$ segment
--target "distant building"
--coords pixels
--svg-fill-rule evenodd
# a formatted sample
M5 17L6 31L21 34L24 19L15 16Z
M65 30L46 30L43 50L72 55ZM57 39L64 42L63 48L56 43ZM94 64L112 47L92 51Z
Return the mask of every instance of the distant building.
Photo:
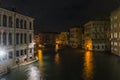
M40 34L39 32L40 40L40 44L45 46L46 45L50 45L55 46L56 42L56 36L59 34L55 32L41 32Z
M69 39L69 43L71 47L76 48L83 46L82 45L82 28L76 27L72 27L74 28L70 28L70 32L69 35L70 33Z
M27 61L32 60L34 57L33 53L34 54L33 37L33 21L34 19L30 17L26 16L23 15L13 11L8 10L1 8L0 9L0 51L2 52L0 56L0 73L5 73L3 72L7 71L7 68L10 68L14 66L24 62ZM2 56L3 51L4 53Z
M109 34L109 30L110 24L109 20L93 20L95 21L90 21L85 24L84 27L84 47L86 50L101 51L105 51L110 49Z
M58 44L62 46L62 45L65 46L63 45L68 45L69 37L68 38L69 34L68 32L62 32L58 35L57 42Z
M115 54L120 56L120 6L118 9L114 10L111 14L110 19L111 17L111 40L110 38L111 42L111 52Z

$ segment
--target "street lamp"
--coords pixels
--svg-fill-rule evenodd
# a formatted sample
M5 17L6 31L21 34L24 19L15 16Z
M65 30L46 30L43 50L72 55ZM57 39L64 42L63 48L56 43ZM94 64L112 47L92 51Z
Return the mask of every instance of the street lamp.
M4 50L0 50L0 57L3 57L5 55L5 51Z

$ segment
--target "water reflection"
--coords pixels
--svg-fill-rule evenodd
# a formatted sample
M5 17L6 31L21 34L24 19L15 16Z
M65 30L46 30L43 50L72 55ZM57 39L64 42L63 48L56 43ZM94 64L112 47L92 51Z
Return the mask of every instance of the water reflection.
M59 45L57 43L55 46L55 51L57 52L59 48Z
M94 69L93 62L93 57L92 52L88 51L86 52L85 53L84 59L84 63L83 76L84 80L92 80L92 78L94 74L93 67Z
M56 53L55 58L55 63L58 64L59 64L60 60L59 62L60 58L59 53Z
M28 72L28 79L26 80L40 80L40 78L41 78L39 69L35 66L31 65L30 67L29 65Z
M40 66L43 65L43 56L41 48L39 51L38 49L38 58Z

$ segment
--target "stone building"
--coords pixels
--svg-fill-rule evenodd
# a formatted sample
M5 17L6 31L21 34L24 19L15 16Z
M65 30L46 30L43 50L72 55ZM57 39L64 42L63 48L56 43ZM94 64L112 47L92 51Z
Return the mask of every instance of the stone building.
M110 48L109 35L109 28L110 24L109 20L93 20L95 21L90 21L85 24L84 27L84 46L85 50L101 51L106 51L107 49L107 52Z
M1 8L0 9L0 73L5 73L3 72L7 71L7 68L10 68L14 66L22 63L26 61L32 60L34 58L33 53L34 55L33 37L33 21L34 19L30 17L20 14L16 12Z
M69 33L67 32L61 32L58 36L57 40L60 46L61 44L61 46L64 45L68 45L69 39Z
M76 27L72 27L71 29L70 27L70 30L69 35L70 33L69 40L69 45L73 48L83 47L82 46L82 28Z
M120 56L120 7L118 8L112 12L110 17L111 19L111 39L110 37L111 43L111 52L115 54Z

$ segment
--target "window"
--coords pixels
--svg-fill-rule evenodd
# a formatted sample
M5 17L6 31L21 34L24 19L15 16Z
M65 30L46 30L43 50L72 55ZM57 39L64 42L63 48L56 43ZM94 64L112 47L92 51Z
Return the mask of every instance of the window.
M19 44L19 33L16 33L16 44Z
M21 52L21 57L23 54L23 50L19 51Z
M27 29L26 21L24 21L24 29Z
M111 38L113 38L113 33L111 33Z
M29 40L31 44L32 42L32 36L33 35L29 34Z
M23 41L23 34L21 32L20 37L20 42L22 45Z
M32 24L33 23L29 22L29 27L31 31L32 29Z
M24 43L27 43L27 36L25 32L24 35Z
M113 45L113 42L111 42L111 45Z
M9 59L12 59L13 58L13 54L11 50L9 53Z
M117 32L114 33L114 38L117 38Z
M3 36L3 45L6 45L7 42L5 41L7 41L6 37L6 33L4 31Z
M17 57L21 56L19 55L19 51L16 51L16 57Z
M9 33L9 40L8 38L9 42L8 40L9 45L12 45L12 33Z
M117 26L117 23L114 23L114 28L118 27Z
M7 27L7 16L5 15L3 15L3 26L6 27Z
M9 27L12 27L12 16L9 16Z
M23 19L22 21L21 19L20 24L21 29L23 29Z
M30 53L32 53L32 48L30 48Z
M114 42L114 46L117 46L117 42Z
M19 19L17 17L16 22L16 28L19 28Z

